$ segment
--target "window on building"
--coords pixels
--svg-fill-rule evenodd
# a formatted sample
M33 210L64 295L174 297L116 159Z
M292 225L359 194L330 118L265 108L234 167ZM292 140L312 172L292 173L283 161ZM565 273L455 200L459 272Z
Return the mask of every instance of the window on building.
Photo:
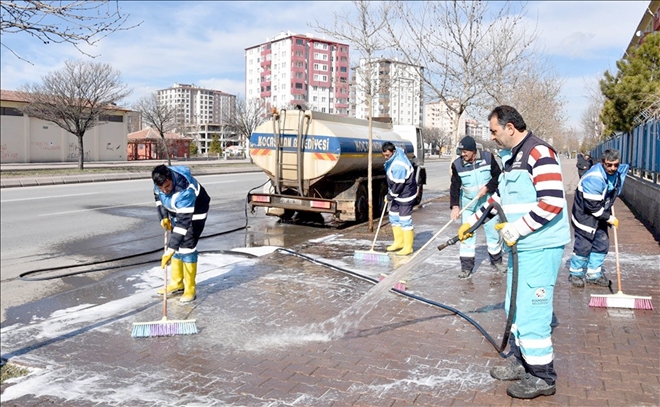
M299 45L304 45L303 39L296 39L296 44Z
M325 107L321 107L321 112L325 113L326 112L326 108Z
M316 63L314 64L313 65L314 70L319 70L319 64Z
M317 96L313 96L312 99L313 102L316 102L317 100Z
M0 115L5 116L23 116L23 112L18 109L9 107L1 107L0 110Z
M326 97L324 96L322 97L321 98L321 102L326 102Z
M323 75L322 77L322 81L326 82L328 80L328 76L327 75Z
M303 89L303 87L302 83L295 83L295 88L298 89Z

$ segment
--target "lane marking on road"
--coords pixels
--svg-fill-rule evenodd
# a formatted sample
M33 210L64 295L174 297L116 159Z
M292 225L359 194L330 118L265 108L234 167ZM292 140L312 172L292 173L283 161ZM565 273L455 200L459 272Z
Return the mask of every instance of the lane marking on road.
M61 195L47 196L28 198L11 199L5 200L0 200L0 203L12 202L16 202L32 200L50 199L68 197L82 196L89 195L97 195L101 193L96 192L94 193L85 193L77 194Z
M42 214L38 215L39 217L46 216L60 215L67 214L83 212L94 211L105 209L109 209L114 208L132 206L142 206L147 205L152 206L156 201L147 201L149 202L144 202L131 204L119 205L110 206L94 208L90 209L84 209L69 211L52 213L48 214Z

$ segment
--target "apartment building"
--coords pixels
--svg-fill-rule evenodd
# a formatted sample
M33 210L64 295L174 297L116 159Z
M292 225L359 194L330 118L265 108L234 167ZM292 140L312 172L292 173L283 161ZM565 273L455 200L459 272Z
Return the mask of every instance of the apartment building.
M198 87L193 84L182 84L176 83L170 88L157 90L159 101L177 109L177 131L192 138L197 145L199 153L206 154L214 136L217 136L223 149L238 142L238 138L232 133L229 125L235 113L236 96L221 91Z
M389 118L393 124L403 124L421 126L423 121L423 88L422 83L423 67L413 65L391 59L379 58L367 59L362 57L357 67L353 68L354 73L351 85L351 116L362 119L368 118L369 110L367 96L371 86L373 98L373 105L371 111L372 117L379 118Z
M338 42L316 38L309 34L301 35L286 31L263 43L245 49L245 90L246 100L263 99L268 107L283 108L299 105L317 111L342 115L348 115L349 79L349 45Z
M474 119L469 118L465 120L466 135L473 137L476 141L483 140L490 140L490 132L489 125L481 123Z

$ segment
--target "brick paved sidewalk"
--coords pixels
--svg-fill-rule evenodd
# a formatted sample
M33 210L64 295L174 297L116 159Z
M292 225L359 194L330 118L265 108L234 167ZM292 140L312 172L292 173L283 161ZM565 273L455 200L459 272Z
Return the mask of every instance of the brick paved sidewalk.
M233 265L231 272L199 284L199 297L193 307L171 302L172 317L197 319L200 334L167 338L131 339L130 323L151 320L159 314L157 299L150 308L51 337L32 337L28 326L23 333L3 329L2 353L21 351L11 360L42 368L17 384L3 385L2 406L60 405L65 406L442 406L452 405L497 406L508 405L561 406L654 406L660 405L660 272L660 246L620 200L615 205L620 222L619 234L624 293L653 296L655 311L589 308L590 293L608 293L602 288L573 288L567 281L567 266L561 270L555 293L555 309L559 322L553 336L556 354L555 367L559 376L556 395L528 401L514 400L505 395L508 384L491 379L487 370L503 360L475 327L452 313L396 294L387 294L368 312L368 303L346 320L357 325L344 326L327 322L364 296L373 284L282 252ZM506 280L487 264L485 242L479 235L477 270L469 280L457 279L460 270L457 245L434 253L406 279L409 292L461 310L477 322L500 343L505 320L503 304ZM389 272L397 264L380 265L353 260L353 250L367 248L373 236L364 225L328 234L328 238L298 246L297 251L375 278L386 268ZM414 214L417 250L450 219L446 198L428 203ZM609 278L614 278L614 248L605 263ZM438 244L455 234L458 224L447 229L438 239ZM391 236L387 226L378 241L384 245ZM567 192L573 192L575 179L568 176ZM570 259L572 245L565 247L564 260ZM331 327L344 334L333 339ZM21 342L6 342L7 337ZM14 396L22 388L24 395Z

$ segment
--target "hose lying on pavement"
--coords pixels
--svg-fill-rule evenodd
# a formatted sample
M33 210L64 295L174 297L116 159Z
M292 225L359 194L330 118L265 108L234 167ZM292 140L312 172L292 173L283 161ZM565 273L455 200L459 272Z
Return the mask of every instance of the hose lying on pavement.
M467 315L459 310L450 306L395 288L389 290L396 293L433 306L446 310L455 314L464 319L475 327L492 345L501 357L506 358L510 353L503 353L508 343L513 317L515 313L518 276L518 257L516 244L511 247L513 262L512 268L513 268L511 292L512 291L510 307L501 344L497 344L494 338L491 337L485 329ZM276 251L290 254L306 260L318 265L353 276L378 285L379 280L327 263L289 249L281 248ZM482 225L488 218L486 215L494 208L500 216L501 222L506 222L506 218L500 205L496 203L492 203L486 209L483 216L466 232L471 233ZM458 235L437 248L440 250L459 241Z
M70 266L61 266L28 271L20 274L19 278L28 281L42 281L94 272L102 271L146 264L152 264L155 260L149 260L131 263L127 265L119 265L78 271L46 277L28 277L37 274L52 271L93 266L103 264L130 259L157 253L162 253L162 248L112 259L92 262ZM499 346L485 329L467 315L459 310L450 306L401 290L394 288L390 288L393 292L435 307L443 309L453 313L464 319L475 327L492 345L501 356L505 358L510 355L503 352L507 345L513 318L515 311L516 295L511 295L511 304L502 342ZM279 247L278 252L287 253L311 262L352 276L375 284L379 283L379 280L324 262L292 250ZM517 293L518 270L517 251L515 244L512 248L513 264L512 293ZM246 229L248 225L247 210L247 201L246 199L245 214L245 225L237 228L201 237L200 239L215 237ZM485 214L489 213L493 207L497 210L503 222L507 222L505 216L498 203L493 203L486 208ZM439 250L456 243L460 239L456 236L438 247ZM488 217L484 215L467 233L470 233L477 229ZM236 255L235 251L200 251L200 254L221 253ZM265 183L250 190L251 191L264 185ZM471 311L472 313L481 311Z

